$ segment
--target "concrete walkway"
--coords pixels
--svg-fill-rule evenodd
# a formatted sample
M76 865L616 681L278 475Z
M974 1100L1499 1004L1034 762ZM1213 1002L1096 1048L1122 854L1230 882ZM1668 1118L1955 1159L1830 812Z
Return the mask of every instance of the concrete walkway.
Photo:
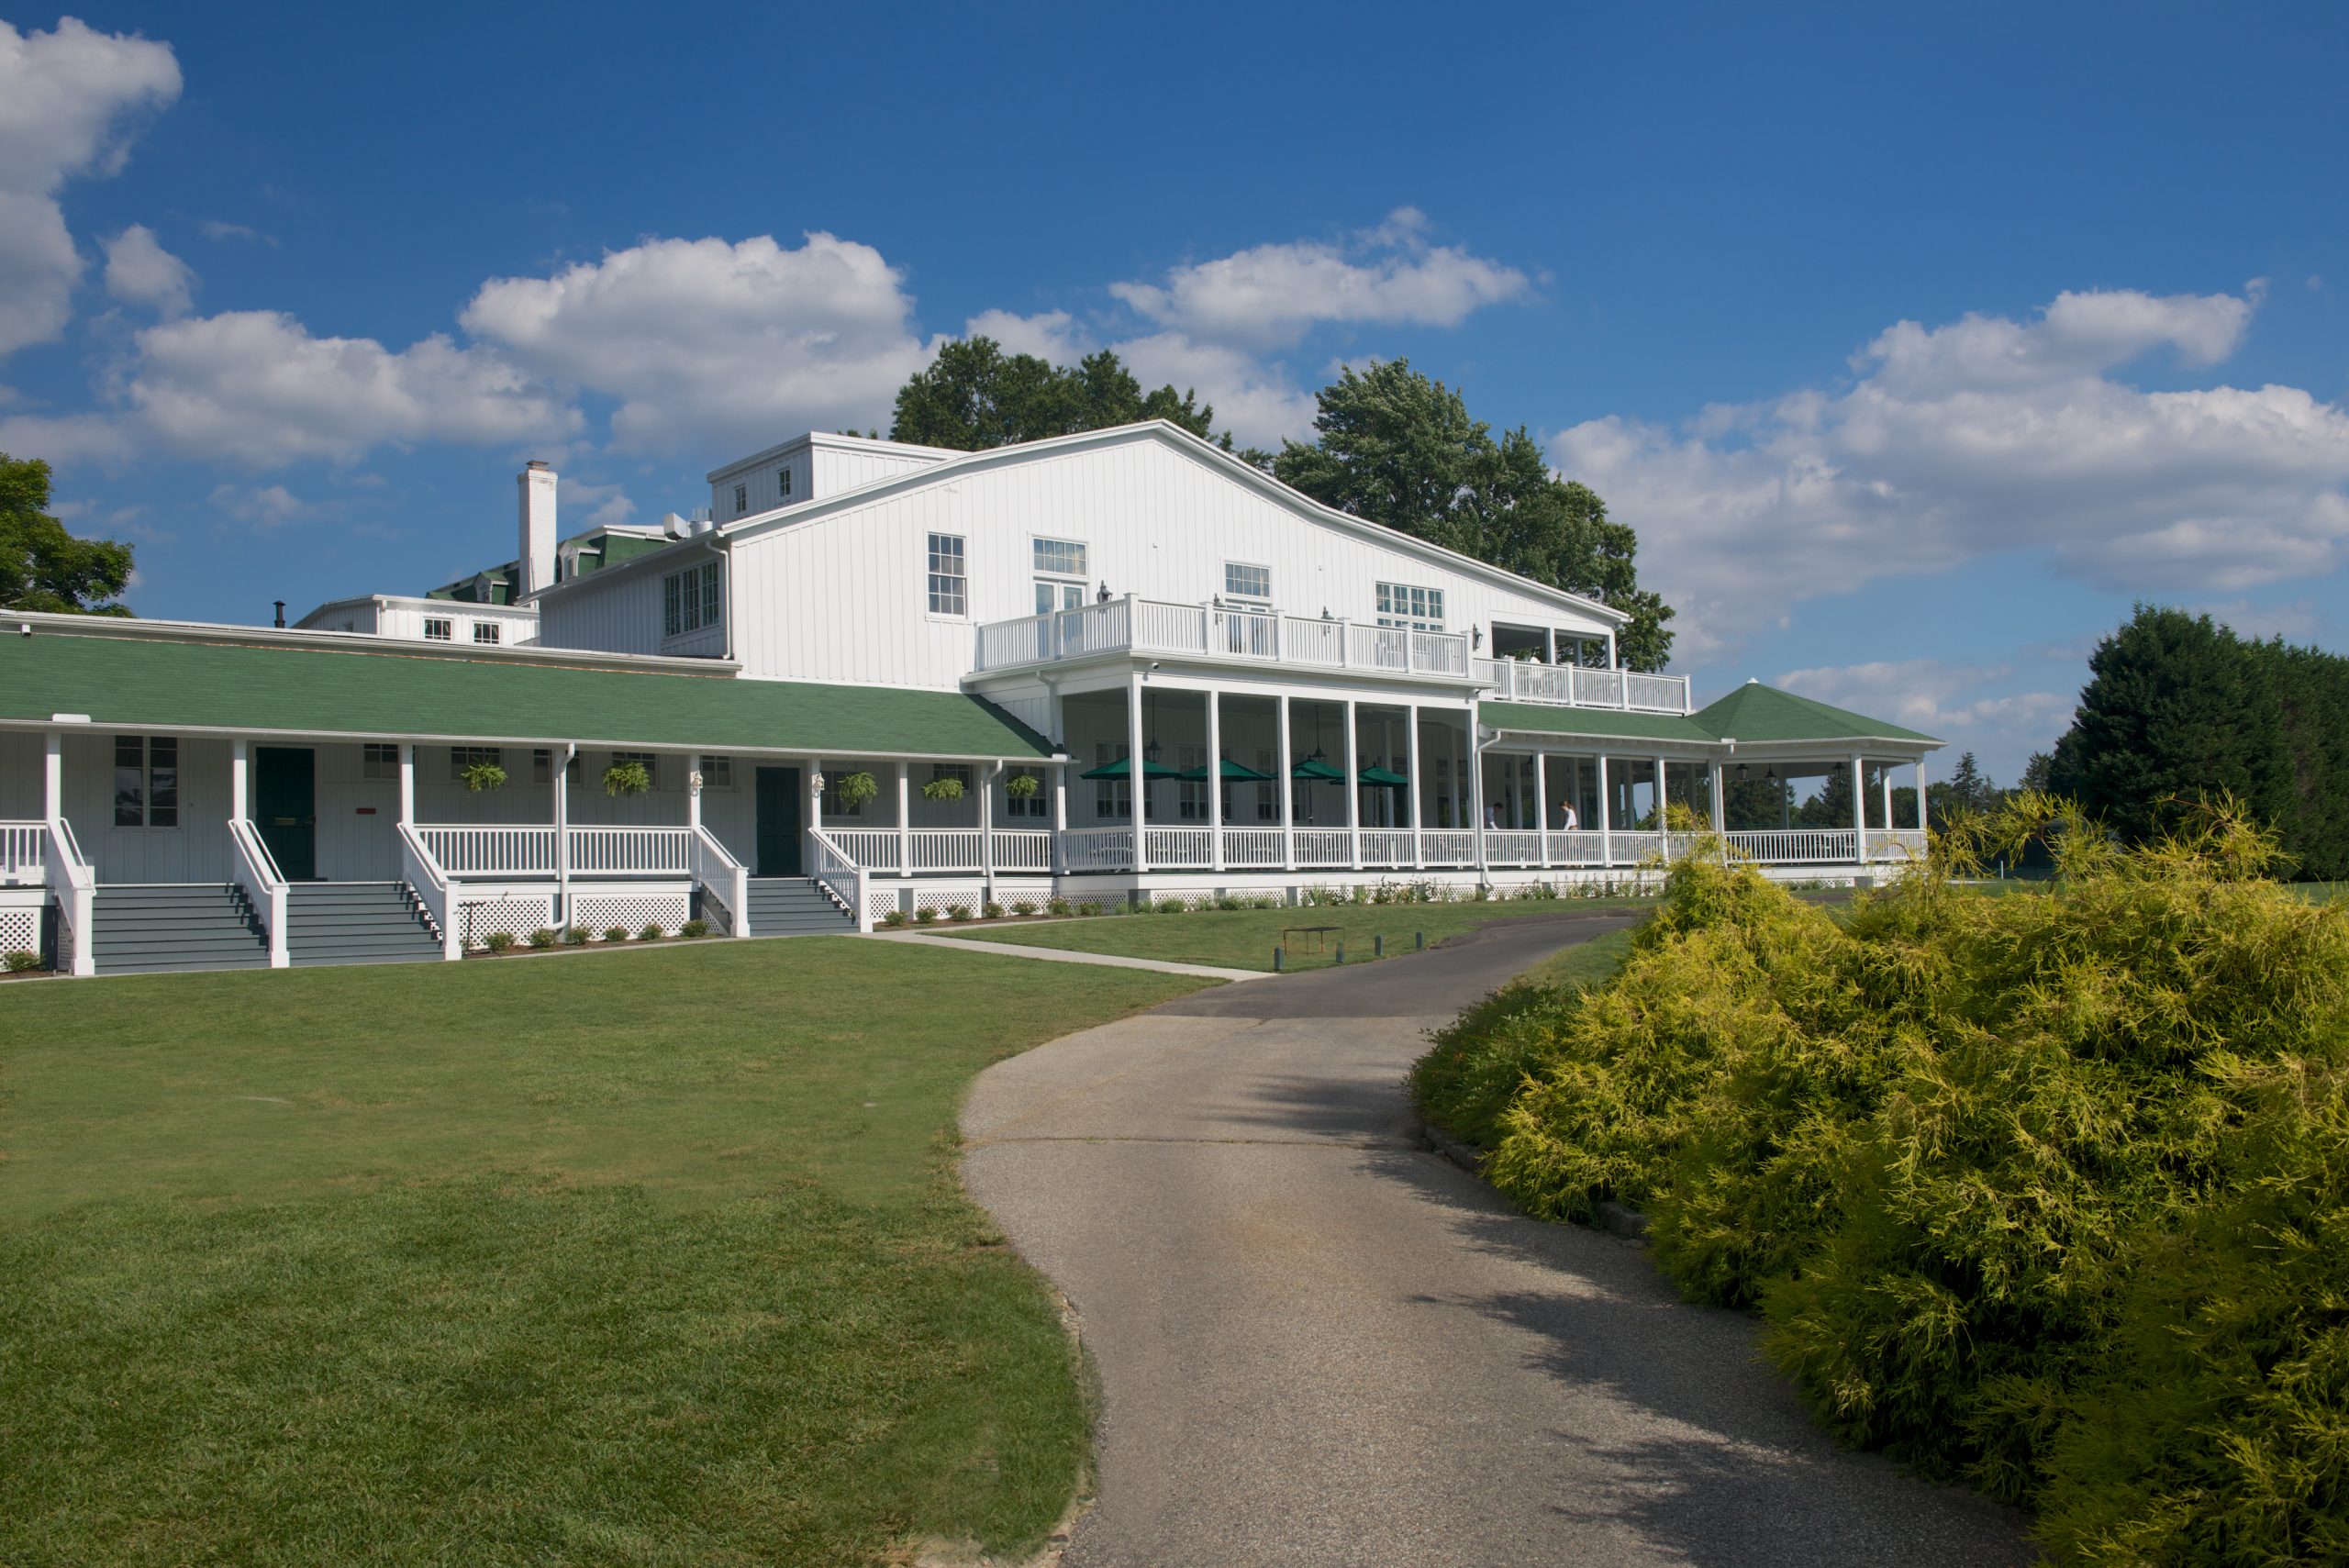
M963 1114L966 1183L1021 1251L1070 1296L1104 1384L1098 1502L1074 1529L1068 1568L1270 1564L2007 1564L2032 1559L2016 1517L1963 1493L1910 1481L1882 1458L1837 1451L1755 1354L1750 1318L1683 1304L1632 1242L1516 1216L1480 1181L1420 1148L1400 1079L1431 1026L1554 949L1634 917L1594 912L1497 927L1426 953L1208 991L1007 1060L980 1075Z
M1035 960L1145 970L1230 981L1244 981L1272 978L1266 972L1195 964L1104 953L1047 948L916 932L888 931L867 933L874 940L925 945Z

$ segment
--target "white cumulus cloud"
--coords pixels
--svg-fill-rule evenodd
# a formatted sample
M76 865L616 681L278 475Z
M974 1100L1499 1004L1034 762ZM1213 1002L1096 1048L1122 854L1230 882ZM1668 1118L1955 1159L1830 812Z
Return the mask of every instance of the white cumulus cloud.
M157 440L179 451L266 466L306 458L351 459L378 445L442 441L479 444L551 438L577 429L581 417L501 358L436 334L397 351L370 339L318 338L284 313L252 310L168 322L139 332L135 364L122 391L139 424Z
M793 250L764 235L732 243L718 239L651 240L543 278L500 278L484 284L461 316L463 327L529 372L568 387L593 388L619 401L611 426L616 445L629 449L731 452L807 429L868 422L930 355L911 325L912 302L899 272L872 247L813 232Z
M141 225L134 225L106 242L105 284L109 295L117 299L150 307L167 318L185 315L191 307L194 273L184 261L163 249L151 230Z
M22 33L0 20L0 355L55 337L70 317L72 290L84 264L67 229L56 195L71 178L117 173L128 155L126 125L139 110L167 105L182 91L180 70L169 46L133 37L102 34L68 17L50 32Z
M1553 462L1608 497L1611 514L1641 530L1642 573L1682 609L1683 656L1706 656L1785 604L2006 550L2043 548L2071 575L2126 591L2227 590L2332 570L2349 552L2349 411L2288 385L2143 392L2117 373L2156 350L2190 368L2218 363L2240 342L2257 303L2256 288L2243 295L2155 296L2132 291L2064 294L2031 321L1973 315L1937 328L1898 322L1855 356L1849 386L1799 391L1765 405L1709 409L1679 430L1612 417L1579 424L1551 438Z
M1309 241L1264 244L1217 259L1172 268L1162 284L1130 281L1110 285L1110 293L1153 324L1195 339L1267 350L1294 343L1318 324L1341 322L1454 327L1479 307L1524 297L1531 292L1529 279L1516 269L1450 246L1427 245L1424 216L1403 207L1379 227L1343 245Z
M247 489L225 483L216 486L208 497L214 505L236 519L265 528L276 528L301 515L306 504L281 484Z

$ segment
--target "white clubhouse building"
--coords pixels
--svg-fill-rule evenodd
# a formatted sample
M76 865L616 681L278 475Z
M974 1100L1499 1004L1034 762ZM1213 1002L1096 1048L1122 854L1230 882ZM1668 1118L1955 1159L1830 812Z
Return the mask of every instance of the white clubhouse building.
M1772 875L1843 883L1880 874L1920 851L1924 822L1890 825L1892 768L1922 768L1934 739L1751 683L1698 709L1685 679L1618 668L1619 611L1323 506L1174 426L1152 422L976 453L813 434L713 471L707 518L558 539L552 473L535 463L520 476L517 560L434 595L337 600L290 629L7 613L0 629L0 951L41 948L72 973L457 957L497 930L679 924L696 914L729 935L868 929L894 909L1304 893L1408 882L1459 891L1640 881L1685 845L1657 806L1687 806ZM1727 778L1816 779L1846 769L1854 819L1832 828L1725 820Z

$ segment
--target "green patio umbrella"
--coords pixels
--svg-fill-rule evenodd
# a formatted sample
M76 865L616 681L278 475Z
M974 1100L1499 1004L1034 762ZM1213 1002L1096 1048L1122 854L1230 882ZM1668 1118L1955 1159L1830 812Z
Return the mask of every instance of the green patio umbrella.
M1221 780L1228 783L1268 782L1274 776L1227 758L1221 759L1219 773ZM1188 781L1205 781L1208 776L1208 771L1204 764L1198 767L1183 771L1179 776Z
M1125 779L1130 776L1130 758L1119 758L1113 762L1079 774L1080 778L1087 780ZM1145 783L1152 780L1182 776L1175 768L1153 760L1144 760L1143 777Z
M1410 782L1408 777L1377 765L1374 764L1363 768L1358 775L1360 783L1366 785L1377 785L1394 788L1408 787Z
M1347 781L1341 769L1323 760L1309 757L1296 762L1292 770L1292 779L1308 781L1330 782L1342 784Z

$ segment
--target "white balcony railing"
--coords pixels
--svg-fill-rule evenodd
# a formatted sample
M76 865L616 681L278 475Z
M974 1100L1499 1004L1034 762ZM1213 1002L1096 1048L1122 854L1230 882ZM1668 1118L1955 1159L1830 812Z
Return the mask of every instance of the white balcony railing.
M1512 659L1478 659L1473 669L1488 692L1505 700L1589 707L1602 707L1681 715L1693 710L1689 677L1550 665Z
M1052 870L1052 833L1044 829L998 829L993 836L995 869L999 872L1019 873L1048 873Z
M1156 653L1253 664L1356 669L1398 674L1465 680L1469 673L1468 639L1462 635L1296 617L1262 609L1176 603L1130 596L1047 614L977 627L975 663L980 673L1122 652Z
M415 828L422 845L446 876L461 879L553 877L559 873L556 829L551 826L418 825ZM695 835L691 827L569 827L569 873L582 877L648 876L685 877L693 873Z

